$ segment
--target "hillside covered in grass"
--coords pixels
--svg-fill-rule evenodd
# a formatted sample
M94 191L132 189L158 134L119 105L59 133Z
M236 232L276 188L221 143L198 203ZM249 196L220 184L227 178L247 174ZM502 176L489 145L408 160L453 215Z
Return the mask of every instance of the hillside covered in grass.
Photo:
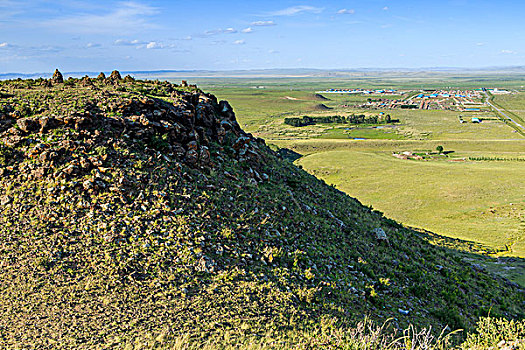
M138 81L115 73L108 77L63 80L59 74L48 80L17 80L0 82L0 344L6 347L30 348L34 347L91 348L95 346L117 346L151 335L187 336L204 339L227 333L236 338L272 332L282 334L334 327L344 330L367 317L379 323L392 319L393 328L432 327L437 333L447 325L452 329L474 327L480 315L524 318L524 294L518 288L471 265L442 248L431 245L419 233L406 228L294 166L240 128L230 105L194 87L155 81Z

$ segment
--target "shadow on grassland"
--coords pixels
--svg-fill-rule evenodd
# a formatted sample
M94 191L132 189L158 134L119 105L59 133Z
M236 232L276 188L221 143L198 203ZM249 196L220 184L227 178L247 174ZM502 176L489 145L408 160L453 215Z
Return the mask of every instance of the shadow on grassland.
M480 271L487 271L497 275L503 278L509 286L515 286L521 288L525 294L525 259L516 257L509 257L499 256L509 252L503 248L499 250L485 245L481 243L453 238L437 234L423 229L410 227L413 230L420 233L421 237L432 244L446 248L452 254L458 255L466 262L472 265L473 269Z

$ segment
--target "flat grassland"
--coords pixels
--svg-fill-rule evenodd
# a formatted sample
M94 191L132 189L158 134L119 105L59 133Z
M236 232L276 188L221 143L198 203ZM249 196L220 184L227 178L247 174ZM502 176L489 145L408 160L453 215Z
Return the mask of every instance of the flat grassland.
M525 126L525 92L521 92L516 94L510 95L495 95L494 102L500 106L506 109L506 111L510 113L513 118L522 125Z
M295 163L364 203L384 212L386 216L408 225L431 231L441 235L476 243L483 247L479 251L494 257L511 257L515 259L483 260L484 266L525 285L525 248L525 187L522 182L525 171L525 138L500 120L494 112L463 112L439 110L373 110L348 107L364 102L369 98L385 98L402 99L406 96L324 94L320 97L314 92L328 88L385 88L404 89L437 88L468 89L486 87L508 87L500 81L476 81L475 77L463 80L445 79L439 81L376 81L363 79L359 81L282 79L238 80L209 80L201 83L201 87L230 102L236 111L239 121L244 128L277 147L288 148L302 155ZM337 124L320 124L301 127L295 127L284 124L284 118L294 116L321 116L359 114L377 114L382 111L400 122L389 126ZM509 95L496 95L493 101L507 111L518 122L525 120L525 91ZM404 151L429 155L426 160L398 159L391 155ZM439 156L435 150L439 144L448 154ZM525 85L523 81L514 81L511 85L515 88ZM478 124L470 122L472 117L480 117L483 121ZM465 122L460 124L460 115Z

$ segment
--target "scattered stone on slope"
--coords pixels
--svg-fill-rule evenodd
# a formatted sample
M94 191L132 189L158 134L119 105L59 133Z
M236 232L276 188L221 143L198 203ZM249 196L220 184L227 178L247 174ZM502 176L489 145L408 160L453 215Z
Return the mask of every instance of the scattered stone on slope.
M33 131L35 131L39 129L39 125L38 124L35 120L29 118L25 118L23 119L19 119L17 120L17 124L20 129L26 133Z
M382 228L378 227L373 230L373 232L375 236L378 241L388 241L388 238L385 231Z

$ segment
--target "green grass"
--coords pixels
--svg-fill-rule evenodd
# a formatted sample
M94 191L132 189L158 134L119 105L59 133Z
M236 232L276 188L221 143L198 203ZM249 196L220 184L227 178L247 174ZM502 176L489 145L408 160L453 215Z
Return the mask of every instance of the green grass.
M335 127L327 130L318 137L324 139L352 139L356 138L373 139L394 139L396 140L405 138L404 136L397 133L390 128L378 129L370 127L357 127L350 125L340 127Z
M384 212L388 216L412 226L421 227L439 233L462 239L479 241L504 251L506 245L511 250L506 253L525 257L525 236L521 230L525 222L522 217L525 212L525 188L515 185L521 182L525 165L518 162L509 162L502 166L496 163L483 162L414 161L397 159L386 153L333 151L309 155L297 161L300 165L351 195L357 197L366 205L371 205Z
M525 321L518 322L495 318L483 317L478 322L476 330L468 334L466 341L454 347L457 336L463 332L444 330L440 336L433 335L429 329L420 330L412 327L392 333L393 324L396 320L389 320L380 326L367 321L358 323L355 328L348 330L340 330L329 324L323 324L318 330L310 332L295 332L285 335L264 334L260 335L247 335L239 338L226 332L220 337L203 341L196 341L187 335L179 336L174 336L165 332L158 335L145 335L132 342L128 342L124 348L188 350L228 350L233 349L260 350L305 349L323 348L332 349L365 350L435 350L456 349L483 350L494 347L503 342L508 345L514 345L516 349L522 349L525 344Z
M521 93L509 95L494 95L494 102L505 109L510 113L512 118L525 127L525 92L521 92Z

